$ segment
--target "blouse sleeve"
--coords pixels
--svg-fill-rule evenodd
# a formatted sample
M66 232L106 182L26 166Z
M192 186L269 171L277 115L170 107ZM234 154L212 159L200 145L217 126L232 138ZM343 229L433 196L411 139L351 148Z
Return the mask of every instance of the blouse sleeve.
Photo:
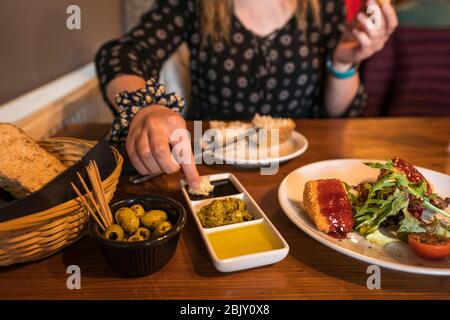
M334 51L338 43L345 28L347 7L346 9L345 0L322 0L322 31L324 35L323 44L323 50L326 57ZM367 97L362 81L357 91L356 95L346 112L343 116L350 117L355 117L360 116L363 114L365 103Z
M149 12L144 15L140 23L123 37L111 41L102 46L97 53L95 60L101 91L106 102L111 108L117 117L118 112L110 102L106 94L106 88L109 82L119 75L137 75L147 80L152 77L157 79L162 66L165 61L178 47L182 42L186 41L193 24L195 4L195 0L156 0L155 4Z

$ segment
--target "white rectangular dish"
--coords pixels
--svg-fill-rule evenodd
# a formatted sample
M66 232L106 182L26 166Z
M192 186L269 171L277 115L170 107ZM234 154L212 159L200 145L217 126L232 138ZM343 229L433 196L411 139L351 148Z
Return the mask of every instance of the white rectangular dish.
M216 269L222 272L230 272L252 268L276 263L284 259L287 255L289 251L289 247L287 243L254 200L233 174L229 173L210 175L210 182L216 186L218 194L205 197L192 196L187 191L185 182L181 181L182 192L191 211L195 222L206 246L211 259ZM245 202L247 211L253 216L253 220L244 222L209 228L203 227L197 213L202 207L209 204L214 200L224 199L229 197L241 199ZM222 194L219 186L228 180L234 188L230 189L228 194Z

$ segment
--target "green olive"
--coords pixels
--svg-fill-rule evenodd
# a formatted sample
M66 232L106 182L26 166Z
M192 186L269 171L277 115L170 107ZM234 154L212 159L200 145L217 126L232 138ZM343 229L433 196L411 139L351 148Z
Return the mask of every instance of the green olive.
M173 226L172 225L169 221L163 221L158 224L155 230L155 234L159 236L166 234L167 232L171 230Z
M134 234L130 236L127 240L127 241L132 242L137 242L145 240L141 237L141 236L137 234Z
M122 207L116 211L114 216L115 218L116 223L120 224L121 222L121 217L125 214L135 213L134 212L134 211L127 207Z
M126 233L131 234L135 233L138 229L140 225L139 220L139 219L135 214L133 210L129 209L126 211L124 211L120 214L118 223L119 223Z
M107 239L117 241L123 241L124 239L124 231L120 225L114 224L113 224L104 231L104 235Z
M139 235L143 240L148 240L150 238L151 234L150 230L146 228L142 227L140 227L135 234Z
M131 206L131 208L135 213L138 218L140 218L145 215L145 210L142 205L138 204L134 204L136 205Z
M145 227L150 229L154 229L160 222L167 221L167 213L161 210L149 210L141 219L141 224Z

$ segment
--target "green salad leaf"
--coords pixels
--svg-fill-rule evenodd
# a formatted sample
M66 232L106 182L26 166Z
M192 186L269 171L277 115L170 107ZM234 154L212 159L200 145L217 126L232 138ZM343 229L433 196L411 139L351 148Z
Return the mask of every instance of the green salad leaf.
M350 185L344 182L343 181L344 187L345 189L350 202L353 203L355 203L357 200L357 196L353 193L352 188Z
M447 212L431 204L428 200L424 200L423 205L424 203L424 207L433 211L441 214L448 219L450 219L450 214Z
M385 235L378 230L376 230L376 231L372 233L367 235L366 238L369 242L383 246L384 246L392 242L396 242L400 241L398 239L389 237Z
M384 170L382 169L388 170L392 170L393 166L394 166L392 160L389 160L384 164L377 162L364 162L364 164L372 168L377 169Z
M408 180L406 175L400 172L392 171L393 163L389 159L385 164L377 163L364 163L370 167L387 171L384 175L380 177L371 187L368 194L367 199L363 205L358 205L354 207L356 223L356 230L365 236L374 232L378 229L380 225L387 217L396 215L400 212L406 212L409 204L409 193L422 201L427 191L427 186L425 182L419 183L412 183ZM411 216L411 218L419 222L418 220Z
M407 193L398 189L395 190L387 199L377 198L375 191L378 187L376 183L369 193L369 197L364 205L356 214L356 230L365 236L377 230L379 226L386 218L397 214L408 207L409 202ZM382 186L387 184L381 183Z
M415 183L409 181L406 175L402 172L394 171L393 161L389 160L385 163L371 162L366 162L365 165L375 169L383 170L377 181L373 183L365 183L353 188L346 184L345 188L352 205L352 209L355 220L355 230L367 238L379 243L383 243L389 240L378 231L381 224L389 217L398 215L400 212L399 218L394 217L386 223L392 225L392 221L394 221L399 239L405 240L408 234L429 231L432 229L432 233L450 237L450 226L442 223L434 223L433 226L425 225L411 214L408 210L410 198L417 199L423 203L423 207L438 213L447 218L450 218L450 214L432 204L431 200L437 198L436 194L428 195L428 186L426 181Z
M417 233L426 232L426 230L419 220L418 220L410 214L406 208L403 212L405 217L404 218L400 223L399 228L397 231L397 236L404 241L408 240L407 239L408 234L413 233Z
M437 235L445 237L450 238L450 225L447 225L445 224L440 220L436 218L435 217L433 221L429 226L429 232Z

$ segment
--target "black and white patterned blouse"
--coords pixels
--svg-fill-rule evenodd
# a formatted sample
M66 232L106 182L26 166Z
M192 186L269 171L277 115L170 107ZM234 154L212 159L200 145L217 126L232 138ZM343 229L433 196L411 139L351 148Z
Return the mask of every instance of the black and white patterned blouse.
M96 62L101 88L106 101L106 85L118 75L128 74L137 75L147 79L151 77L157 78L163 64L182 42L187 42L190 50L190 67L192 83L189 118L194 119L250 119L256 113L295 118L310 117L323 117L327 115L323 103L324 87L327 74L325 65L327 54L333 51L339 41L345 21L345 0L321 0L321 11L322 23L320 27L315 23L312 14L308 14L308 27L306 31L301 31L294 16L282 27L264 38L246 29L236 16L232 16L230 43L201 44L199 14L195 0L157 0L155 5L142 19L141 23L123 37L105 44L98 52ZM365 94L361 85L357 95L347 111L347 116L356 116L361 114L365 99Z

